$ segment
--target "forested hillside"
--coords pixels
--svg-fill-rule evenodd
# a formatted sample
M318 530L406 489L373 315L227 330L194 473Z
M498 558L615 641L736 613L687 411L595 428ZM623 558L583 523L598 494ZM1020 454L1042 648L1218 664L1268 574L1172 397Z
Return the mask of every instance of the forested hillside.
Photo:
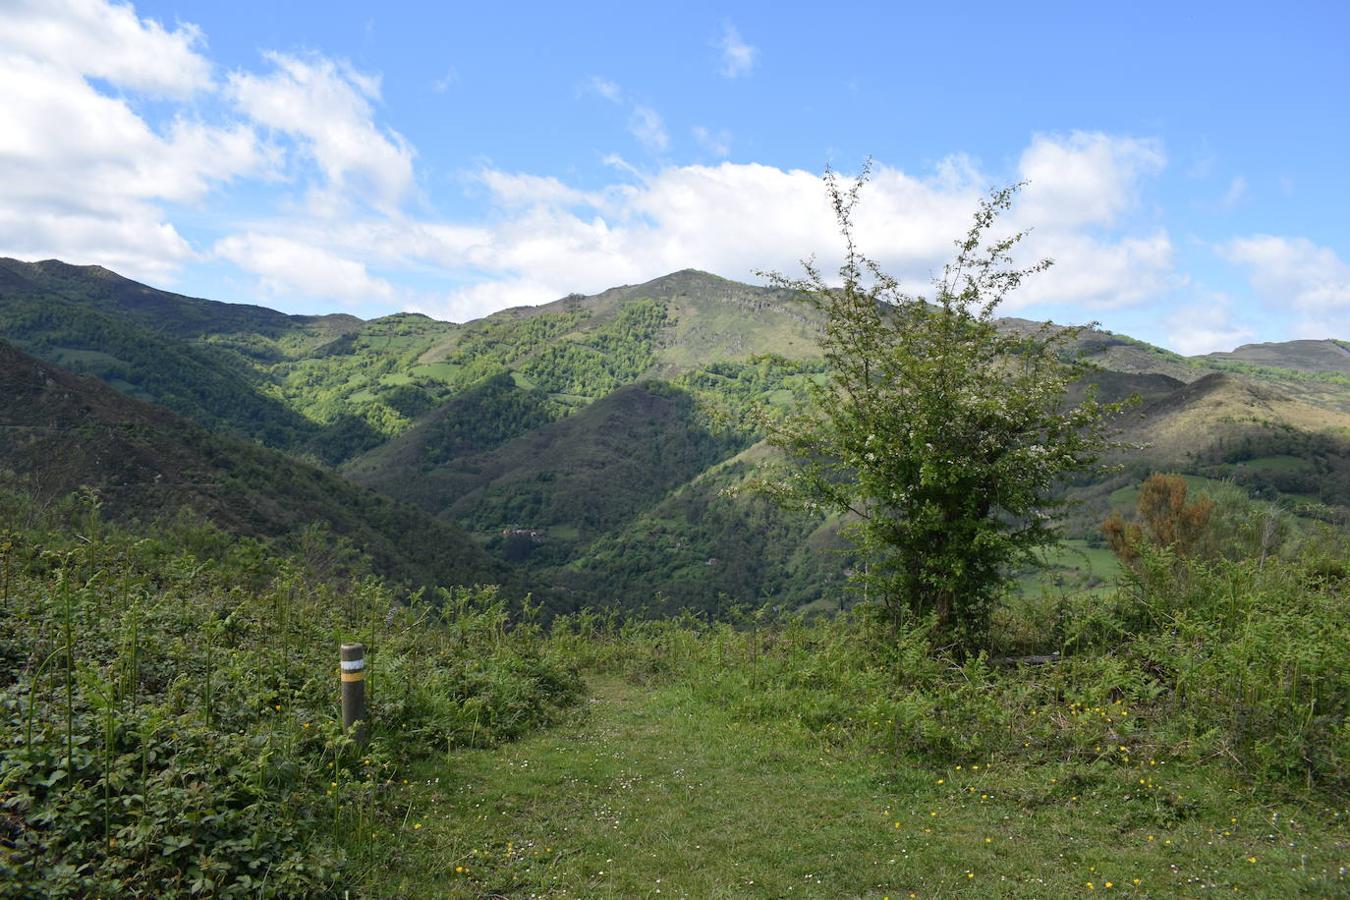
M838 551L840 522L789 516L742 489L771 453L759 446L767 419L801 399L824 370L817 346L819 311L789 291L749 286L688 269L650 282L454 324L406 313L364 322L349 316L288 316L268 309L183 297L137 284L101 268L9 261L0 262L0 337L57 366L99 377L121 393L157 404L232 440L212 458L238 471L209 491L181 488L198 462L174 462L163 475L177 485L162 507L205 505L232 528L277 534L315 517L355 535L364 519L389 515L340 479L352 479L471 534L478 548L556 609L612 604L719 612L765 599L832 609L849 600L842 586L853 560ZM1154 469L1179 470L1198 484L1226 483L1310 521L1343 522L1350 505L1350 387L1344 343L1328 340L1242 347L1230 354L1186 358L1121 335L1087 330L1074 348L1099 367L1073 393L1094 389L1102 400L1139 399L1118 418L1120 437L1133 447L1112 459L1114 468L1064 486L1075 500L1063 522L1078 546L1100 544L1099 523L1111 510L1129 507L1137 484ZM102 484L113 507L120 503L105 458L70 452L57 482ZM297 482L315 485L308 500L279 504L275 482L288 471L315 472ZM262 464L258 444L328 470ZM392 547L364 537L367 552L392 559ZM1028 333L1037 323L1005 318L1002 328ZM438 538L407 544L423 558ZM653 586L660 594L633 600L638 586Z
M94 379L65 372L0 342L0 478L32 497L34 508L44 509L80 489L108 518L145 525L181 518L208 522L232 534L270 539L288 551L303 549L340 568L367 556L376 571L392 580L427 586L499 581L503 573L455 526L347 482L329 472L268 449L194 425L166 409L127 397Z

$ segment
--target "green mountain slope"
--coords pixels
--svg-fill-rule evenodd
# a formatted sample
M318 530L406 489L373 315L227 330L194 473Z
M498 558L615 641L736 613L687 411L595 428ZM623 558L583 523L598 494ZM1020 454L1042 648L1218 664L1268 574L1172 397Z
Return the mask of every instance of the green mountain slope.
M1215 362L1229 361L1249 364L1253 366L1286 369L1309 373L1334 372L1350 375L1350 345L1343 341L1331 340L1297 340L1280 343L1267 343L1243 345L1231 352L1206 354L1202 359Z
M714 433L704 421L691 394L663 382L641 382L620 389L564 419L541 425L490 450L436 464L421 456L413 473L401 462L444 446L423 441L436 426L435 419L423 431L413 431L377 455L353 462L344 472L357 482L409 502L478 533L509 559L565 561L581 546L638 515L674 489L741 448L742 443L736 435Z
M764 461L777 458L777 452L760 443L709 469L674 491L624 527L599 537L575 561L546 574L573 605L624 606L641 597L647 611L670 615L686 608L721 615L736 607L756 607L767 601L790 609L815 604L836 606L846 594L842 583L851 560L835 521L782 510L762 498L736 492Z
M164 409L125 396L98 381L61 370L0 342L0 468L21 480L46 503L87 485L100 494L105 512L120 520L150 520L183 512L203 516L228 531L295 544L315 522L370 556L381 574L419 584L445 584L497 579L500 573L459 529L272 450L205 430Z
M405 313L365 322L346 316L306 317L167 294L96 268L4 261L0 263L0 335L55 364L97 375L119 390L169 407L214 431L228 431L338 469L346 476L472 532L493 558L519 572L552 603L619 602L644 605L660 590L665 606L715 609L774 596L790 603L828 603L849 560L825 549L839 545L835 525L796 519L726 489L740 483L763 457L756 428L752 410L786 408L824 371L817 344L818 312L799 296L686 269L648 282L453 324ZM1229 480L1266 499L1321 508L1324 518L1350 506L1345 443L1350 431L1350 377L1345 370L1346 345L1335 341L1296 341L1189 359L1119 334L1090 330L1078 335L1075 348L1101 367L1089 379L1103 399L1141 398L1120 418L1125 438L1144 447L1120 457L1123 473L1073 484L1073 494L1087 501L1068 520L1072 536L1091 540L1102 515L1153 469L1177 469L1196 479ZM1001 327L1025 332L1042 324L1010 317Z

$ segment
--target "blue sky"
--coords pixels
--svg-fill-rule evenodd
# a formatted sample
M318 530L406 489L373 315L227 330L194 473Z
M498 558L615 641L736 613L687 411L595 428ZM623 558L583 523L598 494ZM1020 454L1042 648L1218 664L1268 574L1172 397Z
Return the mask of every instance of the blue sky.
M1056 266L1008 301L1009 314L1103 325L1189 353L1294 337L1350 337L1350 241L1346 224L1350 8L1343 4L962 4L792 5L211 3L0 0L0 255L101 264L159 287L297 312L349 311L368 317L408 308L456 320L695 267L753 282L755 269L795 270L796 259L815 253L826 263L838 249L818 175L827 164L848 173L872 156L876 167L857 222L863 247L920 292L989 186L1029 180L1007 226L1033 229L1025 253L1055 258Z

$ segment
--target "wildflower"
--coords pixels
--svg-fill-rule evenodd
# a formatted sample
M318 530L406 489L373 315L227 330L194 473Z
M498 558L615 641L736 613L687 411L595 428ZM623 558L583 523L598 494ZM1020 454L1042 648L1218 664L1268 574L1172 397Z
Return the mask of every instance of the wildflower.
M414 824L414 830L420 830L422 827L422 823L419 822Z
M1257 857L1255 856L1250 856L1246 858L1248 862L1253 864L1257 862Z
M936 783L940 785L945 784L945 779L938 779Z
M1106 881L1104 885L1105 889L1111 889L1114 887L1113 882L1109 881Z

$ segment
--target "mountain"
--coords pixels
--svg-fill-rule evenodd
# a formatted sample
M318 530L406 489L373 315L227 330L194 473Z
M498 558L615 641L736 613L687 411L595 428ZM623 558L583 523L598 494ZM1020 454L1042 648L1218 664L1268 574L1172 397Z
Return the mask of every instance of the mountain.
M408 312L365 321L346 316L305 317L159 292L101 269L8 261L0 266L0 335L49 362L99 376L124 393L161 404L232 440L229 453L264 453L259 443L320 465L335 497L347 498L351 480L420 509L421 519L468 530L488 555L558 609L594 603L717 612L743 603L833 604L849 561L838 535L840 522L788 515L739 490L774 453L763 445L758 413L789 407L825 371L818 344L819 310L793 292L746 285L694 270L455 325ZM1080 397L1090 383L1104 400L1139 398L1119 419L1123 438L1140 449L1119 455L1120 474L1074 481L1069 490L1081 503L1066 521L1072 537L1093 540L1105 511L1128 501L1133 486L1154 469L1180 470L1201 485L1223 480L1316 517L1334 518L1350 510L1350 377L1344 369L1345 343L1327 340L1251 345L1229 353L1187 358L1123 335L1088 329L1075 335L1074 348L1098 367L1072 394ZM1024 333L1045 324L1009 317L999 327ZM234 482L246 497L253 473ZM269 503L265 490L240 505Z
M646 381L624 386L566 418L543 424L486 451L439 461L427 461L427 454L445 446L429 439L443 436L437 425L448 421L437 417L343 469L354 480L490 537L522 537L510 555L523 560L539 545L552 560L570 558L567 549L582 546L625 522L744 446L733 433L715 434L699 412L693 395L664 382Z
M500 579L501 572L459 529L280 453L196 426L166 409L126 396L97 380L63 371L0 341L0 467L19 479L40 502L52 502L84 486L97 490L106 514L123 521L150 520L186 512L201 516L234 533L271 539L293 547L312 523L319 523L370 557L377 571L398 580L419 584L447 584Z
M1350 343L1334 340L1297 340L1286 342L1243 345L1231 352L1206 354L1202 359L1218 362L1232 361L1260 367L1270 367L1308 373L1326 373L1335 372L1350 376Z

